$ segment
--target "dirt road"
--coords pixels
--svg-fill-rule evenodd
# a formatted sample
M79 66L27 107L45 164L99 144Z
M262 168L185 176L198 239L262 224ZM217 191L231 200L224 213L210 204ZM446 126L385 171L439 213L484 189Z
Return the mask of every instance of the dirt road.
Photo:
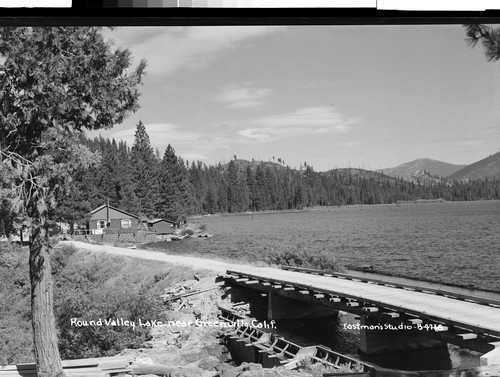
M78 249L82 249L97 252L103 252L114 255L136 258L150 260L154 260L171 264L191 267L195 269L210 270L220 274L225 273L228 269L232 270L236 269L249 271L247 270L256 268L259 270L262 268L255 266L251 266L243 264L231 263L219 260L173 255L155 251L140 249L134 249L124 248L102 245L98 245L77 241L60 241L61 245L67 244L72 245Z

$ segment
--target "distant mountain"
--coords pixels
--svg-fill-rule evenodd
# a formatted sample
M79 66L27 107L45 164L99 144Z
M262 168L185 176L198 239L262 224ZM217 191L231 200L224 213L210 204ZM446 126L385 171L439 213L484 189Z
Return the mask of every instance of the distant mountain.
M386 175L394 177L400 177L410 179L413 177L421 175L421 172L425 172L429 175L440 177L448 177L461 169L466 167L468 165L459 165L451 164L435 160L424 158L398 165L397 167L379 170Z
M491 178L500 178L500 152L497 153L479 161L472 164L468 165L461 169L447 176L447 179L452 180L478 179Z

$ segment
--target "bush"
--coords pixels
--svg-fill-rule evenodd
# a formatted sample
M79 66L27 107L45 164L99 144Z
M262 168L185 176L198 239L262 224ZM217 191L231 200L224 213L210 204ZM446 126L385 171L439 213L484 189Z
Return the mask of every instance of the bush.
M144 294L131 290L116 291L103 290L96 287L88 291L76 291L58 303L57 312L57 323L60 331L59 338L59 348L63 359L87 358L105 356L112 356L127 348L138 348L146 341L151 339L149 327L139 327L139 319L144 323L149 320L163 320L160 314L161 309L159 300L151 294ZM79 327L72 324L72 320L85 321L96 321L98 325L83 326ZM134 322L136 327L122 325L121 320ZM116 326L110 321L117 321Z
M323 250L306 250L305 244L297 244L295 248L285 248L279 244L271 246L267 257L267 262L271 264L315 269L332 272L344 271L344 268L333 254L334 253Z
M144 276L144 271L130 271L125 259L101 255L88 255L79 260L73 258L56 276L55 309L57 325L59 330L59 346L62 359L88 358L114 355L126 348L137 348L150 338L150 327L139 327L139 318L143 322L150 320L163 320L161 313L164 308L154 288L156 281L153 271L149 277ZM97 325L77 326L73 321L96 321ZM135 327L120 324L121 320L135 322ZM119 319L116 326L110 321ZM80 259L83 255L75 255Z
M182 236L191 236L195 234L193 233L195 233L193 229L187 228L185 229L180 230L179 235Z
M64 245L60 248L53 248L50 257L52 274L56 274L60 272L65 268L69 261L71 256L76 252L76 248L71 245Z
M28 253L19 245L2 242L0 245L0 327L1 331L0 352L0 365L27 362L32 362L34 358L33 349L33 343L30 316L30 290L28 260Z
M170 279L182 279L182 269L164 271L154 263L128 261L123 258L77 252L74 247L64 247L51 250L51 258L54 286L54 309L58 331L59 347L62 358L67 359L112 356L127 348L137 348L151 338L150 332L151 328L146 327L108 326L91 326L79 327L72 325L71 319L88 320L119 318L138 322L139 317L143 322L150 320L164 320L164 307L159 296L164 287L170 284ZM5 243L0 246L0 327L2 335L0 343L0 365L34 361L31 321L28 252L19 246Z

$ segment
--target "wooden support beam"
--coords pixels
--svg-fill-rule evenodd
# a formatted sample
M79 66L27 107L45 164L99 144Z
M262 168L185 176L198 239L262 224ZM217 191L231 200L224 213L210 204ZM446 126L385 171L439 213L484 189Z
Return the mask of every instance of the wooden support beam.
M295 290L295 287L287 286L282 289L286 291Z
M272 284L270 282L266 281L261 284L264 286L269 286Z
M238 278L234 280L237 282L243 282L249 280L249 278Z
M245 281L245 284L249 285L252 284L257 284L260 282L257 280L247 280L249 281Z
M477 338L477 334L469 333L465 333L463 334L458 334L458 336L462 338L464 340L478 339Z
M300 290L300 292L299 290L300 294L309 294L310 293L309 290Z
M395 318L399 318L400 316L400 314L395 312L385 312L381 314L384 316L389 317L393 319Z
M342 300L338 297L330 297L329 300L331 302L338 303Z
M378 312L379 309L376 307L363 307L362 310L366 312Z
M434 331L437 332L444 332L449 330L448 326L441 325L441 327L437 327L440 325L438 325L434 327Z
M359 302L351 301L350 301L345 304L350 307L355 307L359 306Z
M277 289L282 288L282 285L278 284L274 284L276 285L272 285L272 288Z
M414 319L409 319L408 322L409 322L413 325L421 324L423 322L422 320L417 318L412 318Z
M325 296L324 294L316 293L318 294L314 294L314 297L318 299L324 298Z

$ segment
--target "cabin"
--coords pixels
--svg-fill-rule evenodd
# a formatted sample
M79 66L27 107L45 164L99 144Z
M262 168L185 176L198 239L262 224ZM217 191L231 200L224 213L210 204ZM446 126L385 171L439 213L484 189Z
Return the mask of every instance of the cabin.
M110 204L105 204L88 213L88 228L92 234L103 234L104 229L125 232L129 231L133 232L138 230L140 226L139 217L109 205Z
M154 231L158 234L173 234L174 232L174 227L175 223L172 221L164 219L158 218L159 219L147 220L147 226L149 230L153 230Z

